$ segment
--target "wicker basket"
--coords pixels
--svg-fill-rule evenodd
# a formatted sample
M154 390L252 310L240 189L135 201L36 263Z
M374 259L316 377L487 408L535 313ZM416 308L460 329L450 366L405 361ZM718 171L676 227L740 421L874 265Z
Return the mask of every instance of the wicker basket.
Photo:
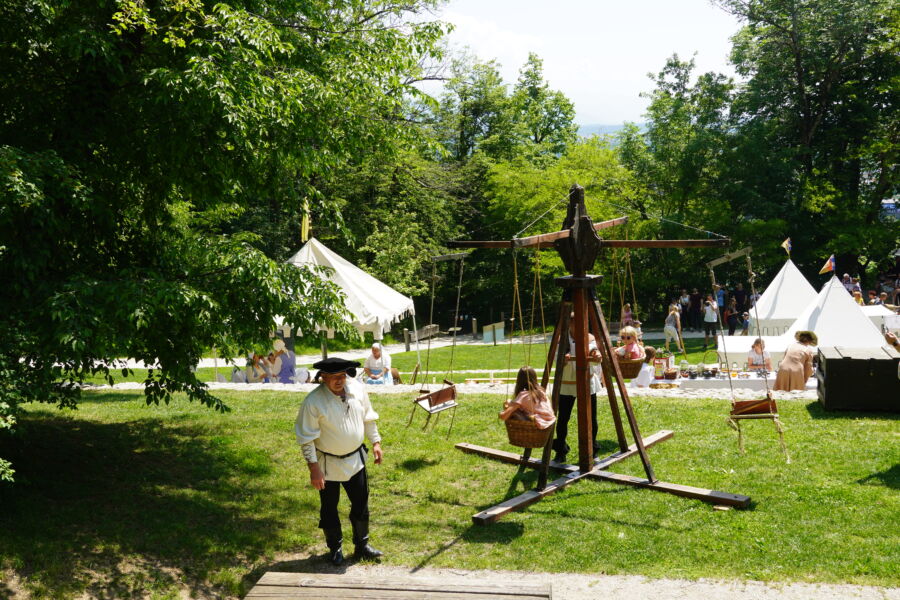
M621 374L624 379L634 379L639 373L641 368L644 363L644 359L628 359L622 358L614 354L616 362L618 363ZM615 376L614 370L611 375Z
M678 376L678 369L673 368L669 368L664 371L664 379L669 380L676 380Z
M511 445L524 448L539 448L544 447L552 434L554 428L552 425L544 429L539 429L536 425L534 421L509 418L505 421L509 442Z

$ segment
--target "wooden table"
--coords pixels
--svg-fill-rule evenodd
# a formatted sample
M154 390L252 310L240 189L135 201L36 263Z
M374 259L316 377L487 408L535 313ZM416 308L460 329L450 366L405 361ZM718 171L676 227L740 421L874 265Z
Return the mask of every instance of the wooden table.
M281 572L266 572L245 598L249 600L336 599L395 600L399 599L436 600L548 600L552 599L551 584L538 584L509 581L502 584L474 582L463 584L458 579L429 577L385 578Z

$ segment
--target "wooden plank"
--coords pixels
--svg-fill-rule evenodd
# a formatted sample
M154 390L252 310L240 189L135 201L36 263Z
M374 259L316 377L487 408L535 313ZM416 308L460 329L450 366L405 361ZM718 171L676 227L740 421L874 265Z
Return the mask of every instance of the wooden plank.
M726 247L730 245L731 240L726 238L724 239L714 239L700 240L696 239L678 240L619 240L601 239L601 246L624 248L681 248L704 247Z
M713 260L706 263L707 268L711 269L719 265L733 260L740 257L749 255L752 251L752 246L747 246L740 249Z
M445 261L463 259L468 257L468 253L454 253L452 254L446 254L442 255L432 256L432 262L441 262Z
M646 479L595 469L588 473L587 477L638 487L647 488L676 495L695 499L714 504L719 504L745 508L749 505L751 499L747 496L676 484L659 481L651 482Z
M523 463L520 455L512 452L504 451L467 443L457 443L455 447L464 452L498 460L509 464L522 465L532 468L539 468L541 463L540 459L532 458ZM593 468L604 469L636 454L638 450L633 443L626 451L621 451L594 462ZM645 448L670 439L674 436L671 430L661 430L643 439ZM578 471L578 466L550 461L550 468L569 472Z
M326 574L278 572L270 571L262 576L250 593L283 594L287 590L306 588L325 590L339 589L344 590L406 591L469 594L488 594L495 598L499 596L549 598L552 592L550 584L534 583L525 583L514 581L500 583L486 582L462 583L459 579L442 577L393 577L363 578Z
M486 525L494 522L511 512L520 510L558 491L587 476L591 471L585 473L575 470L549 483L542 490L529 490L517 496L478 513L472 517L474 523L480 525Z
M548 600L549 596L543 595L511 595L499 596L495 593L486 594L474 593L446 592L426 592L414 590L390 590L368 589L363 590L339 589L328 590L320 588L271 588L265 587L258 590L254 588L245 598L256 600L303 600L307 599L324 600L476 600L496 600L500 598L507 600Z
M490 240L486 241L468 240L454 240L447 243L447 248L520 248L537 246L541 248L553 247L554 240L569 238L571 234L571 229L564 230L509 240ZM594 231L596 231L627 223L629 218L625 216L593 224Z

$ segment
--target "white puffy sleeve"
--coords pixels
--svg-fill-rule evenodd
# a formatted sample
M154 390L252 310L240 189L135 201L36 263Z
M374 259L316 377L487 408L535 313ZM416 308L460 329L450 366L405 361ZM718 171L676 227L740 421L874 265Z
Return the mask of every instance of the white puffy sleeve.
M382 352L383 362L385 369L390 369L392 365L392 363L390 355L383 351Z
M381 441L381 437L378 431L377 424L377 420L379 416L372 406L369 396L364 387L360 396L360 401L364 409L364 428L366 438L373 444Z
M320 437L320 426L319 422L320 414L318 408L311 403L308 396L299 409L295 424L295 433L297 442L301 447L302 452L305 459L308 463L313 463L317 462L317 458L314 441Z

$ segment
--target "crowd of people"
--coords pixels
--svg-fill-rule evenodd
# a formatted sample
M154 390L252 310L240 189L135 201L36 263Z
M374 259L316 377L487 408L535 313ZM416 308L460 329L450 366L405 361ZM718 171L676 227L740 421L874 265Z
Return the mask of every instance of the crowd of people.
M897 305L900 301L900 275L883 275L879 276L876 289L871 289L867 291L867 297L863 297L863 290L859 278L855 277L851 277L848 273L844 273L842 279L842 285L859 305Z

